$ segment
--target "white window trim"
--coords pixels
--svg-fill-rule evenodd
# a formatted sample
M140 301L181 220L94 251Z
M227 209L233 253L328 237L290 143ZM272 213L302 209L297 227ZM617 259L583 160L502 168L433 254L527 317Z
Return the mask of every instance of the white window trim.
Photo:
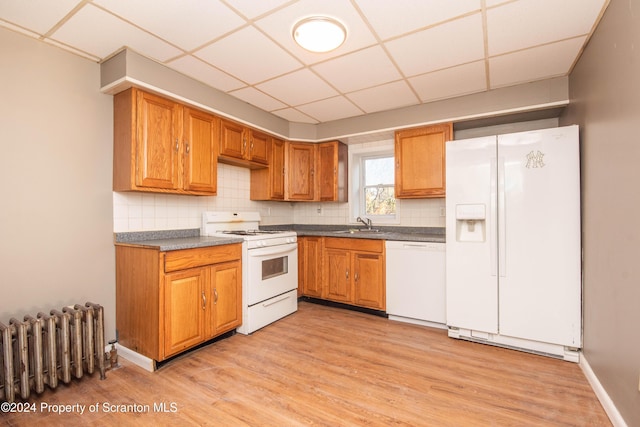
M388 155L394 156L394 144L392 140L390 141L384 141L385 143L378 146L370 147L349 147L349 174L349 222L352 224L361 224L355 219L359 216L363 216L362 211L363 207L361 201L361 196L360 192L362 179L361 166L361 159L365 157ZM372 218L374 225L396 225L400 224L400 204L397 199L396 206L396 212L394 216Z

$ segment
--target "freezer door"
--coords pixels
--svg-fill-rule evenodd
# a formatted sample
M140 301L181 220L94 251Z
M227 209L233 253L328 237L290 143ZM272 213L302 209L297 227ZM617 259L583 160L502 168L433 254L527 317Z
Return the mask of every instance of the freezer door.
M580 198L578 126L571 126L500 136L498 140L498 176L499 188L503 185L504 192L498 193L499 219L499 331L503 335L575 347L581 347L581 319Z
M446 322L449 326L493 333L498 333L498 308L497 257L495 232L496 226L495 204L496 196L496 136L447 142L446 151Z

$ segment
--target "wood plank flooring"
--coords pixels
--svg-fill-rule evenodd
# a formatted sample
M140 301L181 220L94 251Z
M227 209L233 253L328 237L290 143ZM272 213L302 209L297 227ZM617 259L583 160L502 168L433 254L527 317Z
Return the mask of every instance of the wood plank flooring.
M97 375L50 390L30 400L36 407L36 413L0 414L0 424L12 426L95 425L302 426L569 426L611 426L609 420L577 364L511 350L451 339L442 330L401 323L357 312L302 302L296 313L248 336L238 334L178 358L151 374L122 359L120 368L108 372L106 380L100 381ZM46 405L85 405L85 412L60 414L46 411ZM156 411L164 403L167 412Z

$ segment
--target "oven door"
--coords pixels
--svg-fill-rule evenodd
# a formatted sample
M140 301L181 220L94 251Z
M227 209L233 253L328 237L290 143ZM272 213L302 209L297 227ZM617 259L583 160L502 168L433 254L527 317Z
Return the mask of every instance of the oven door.
M248 263L246 289L246 305L250 306L297 288L298 280L298 265L297 242L276 246L252 249L247 250Z

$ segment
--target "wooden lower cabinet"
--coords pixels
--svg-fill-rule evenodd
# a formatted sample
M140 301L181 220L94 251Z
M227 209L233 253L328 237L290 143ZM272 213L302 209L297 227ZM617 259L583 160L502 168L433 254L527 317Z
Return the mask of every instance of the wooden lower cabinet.
M323 239L321 262L322 275L321 298L329 300L383 311L386 310L385 271L385 248L383 240L377 240L346 238L333 238L327 237ZM306 292L306 296L317 296Z
M116 326L119 344L156 361L161 361L223 333L233 330L242 323L241 254L241 243L213 247L164 252L150 248L121 245L116 245Z
M322 273L321 268L322 262L322 237L298 237L298 281L299 285L298 288L299 296L303 295L306 296L320 298L322 297Z

